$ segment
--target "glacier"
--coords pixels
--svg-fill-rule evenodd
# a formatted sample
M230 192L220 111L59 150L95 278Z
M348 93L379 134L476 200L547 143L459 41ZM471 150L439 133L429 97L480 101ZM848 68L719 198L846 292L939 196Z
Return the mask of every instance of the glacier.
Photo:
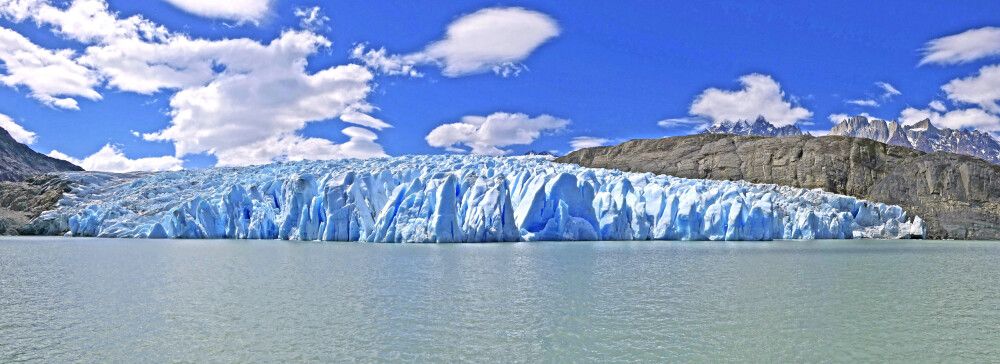
M502 157L439 155L323 161L284 162L258 166L124 174L81 172L63 173L73 186L54 209L38 218L64 227L71 236L139 238L214 238L415 243L489 242L589 240L737 240L903 238L923 235L924 226L919 217L909 217L900 207L814 190L741 182L697 180L658 175L589 168L555 162L540 156Z

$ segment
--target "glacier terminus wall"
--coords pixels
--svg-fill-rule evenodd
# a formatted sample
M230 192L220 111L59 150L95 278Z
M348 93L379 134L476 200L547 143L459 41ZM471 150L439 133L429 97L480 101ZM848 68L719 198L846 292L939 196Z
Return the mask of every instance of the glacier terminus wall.
M244 167L127 174L65 173L74 186L55 209L39 217L63 225L71 236L150 238L215 238L424 243L589 240L732 240L902 238L923 235L923 224L919 217L910 217L899 207L819 191L752 183L699 180L589 168L553 162L544 157L412 156L364 160L306 161Z

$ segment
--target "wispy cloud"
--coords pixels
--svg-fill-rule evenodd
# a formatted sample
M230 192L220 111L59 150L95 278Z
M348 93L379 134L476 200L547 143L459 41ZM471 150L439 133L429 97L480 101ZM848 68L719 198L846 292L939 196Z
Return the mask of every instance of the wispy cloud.
M679 118L670 118L661 120L657 122L657 126L667 129L689 129L696 133L706 129L711 125L711 121L707 119L699 117L681 117Z
M588 136L580 136L578 137L574 137L570 142L571 147L573 150L577 150L581 149L601 146L605 145L611 141L605 138L596 137Z
M882 97L888 99L897 96L902 95L902 92L898 90L895 86L892 85L887 82L879 81L880 82L875 82L875 86L876 85L883 90Z
M947 65L965 63L984 58L1000 55L1000 27L989 26L970 30L959 33L931 40L925 46L923 50L924 55L918 65L933 64Z
M855 105L859 106L870 107L877 107L881 105L875 100L869 99L857 99L855 100L849 100L845 101L846 103Z

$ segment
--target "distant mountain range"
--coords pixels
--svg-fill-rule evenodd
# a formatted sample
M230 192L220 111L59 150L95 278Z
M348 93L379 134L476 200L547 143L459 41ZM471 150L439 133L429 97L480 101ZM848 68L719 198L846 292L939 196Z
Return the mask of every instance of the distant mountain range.
M893 121L887 121L867 118L863 116L856 116L844 120L830 130L830 135L850 136L870 139L887 144L906 147L926 152L948 152L976 157L1000 165L1000 142L987 133L975 130L960 130L935 127L928 118L913 125L905 126Z
M706 133L717 134L728 134L746 136L789 136L804 135L803 131L795 125L791 125L780 127L775 126L762 116L752 121L747 120L727 121L715 124L706 130Z
M934 126L928 118L913 125L902 125L897 122L868 118L864 116L856 116L845 119L831 129L829 135L847 136L870 139L887 144L910 148L925 152L947 152L972 156L985 160L994 164L1000 164L1000 142L989 134L981 131L941 128ZM769 137L801 135L805 134L795 124L778 128L762 117L758 117L754 122L744 120L723 122L712 126L705 132L713 134L729 134L745 136L765 136Z
M69 162L49 157L34 151L27 146L18 142L5 130L0 127L0 181L23 181L29 177L50 172L69 171L82 171L83 169Z

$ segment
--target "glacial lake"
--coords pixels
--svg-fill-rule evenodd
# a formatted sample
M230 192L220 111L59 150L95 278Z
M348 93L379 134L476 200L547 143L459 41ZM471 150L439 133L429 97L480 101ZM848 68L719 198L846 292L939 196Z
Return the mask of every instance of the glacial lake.
M1000 242L872 241L758 242L607 242L417 245L282 242L278 241L157 241L55 238L1 238L0 243L0 361L85 362L409 361L428 362L676 361L837 362L868 361L993 361L1000 357Z

